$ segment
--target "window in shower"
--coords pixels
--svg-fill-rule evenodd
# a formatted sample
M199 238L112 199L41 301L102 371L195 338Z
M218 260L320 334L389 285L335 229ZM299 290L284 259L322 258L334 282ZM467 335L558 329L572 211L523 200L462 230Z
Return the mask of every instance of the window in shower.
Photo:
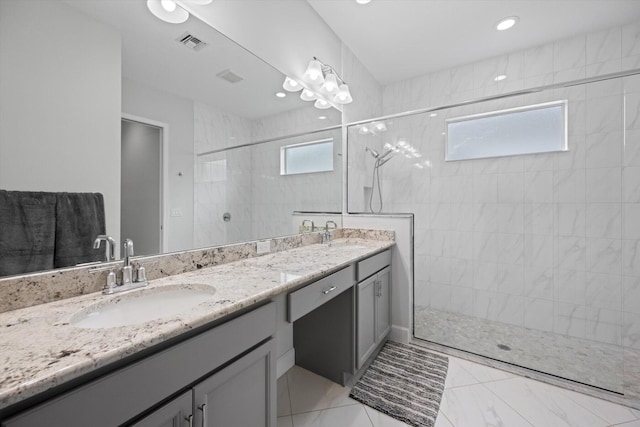
M567 151L567 100L559 101L454 118L446 120L447 130L446 155L445 160L449 161L539 153L562 151Z
M333 151L334 143L333 138L283 146L280 149L280 175L288 175L321 172L334 171L333 158Z

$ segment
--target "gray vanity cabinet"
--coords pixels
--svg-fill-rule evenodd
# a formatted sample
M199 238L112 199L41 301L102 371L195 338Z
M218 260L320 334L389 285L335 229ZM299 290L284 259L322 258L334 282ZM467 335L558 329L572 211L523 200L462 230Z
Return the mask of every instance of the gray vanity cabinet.
M386 338L391 328L390 319L390 270L391 255L389 250L359 263L358 268L357 303L357 353L356 368L360 369L375 350Z
M2 427L78 426L109 427L120 425L133 425L137 427L189 427L189 415L193 415L193 426L213 425L220 426L256 426L273 427L276 419L275 406L276 393L275 348L276 306L271 302L178 343L70 390L0 422ZM202 408L206 409L207 423L202 425ZM181 392L176 399L169 398Z
M276 394L274 377L275 373L274 340L270 340L243 357L197 384L191 389L153 412L141 420L131 425L131 427L184 427L197 426L210 427L259 426L272 427L272 419L275 419L275 410Z
M276 416L276 390L275 381L270 380L275 377L275 341L271 340L194 387L195 420L194 425L208 427L263 426L276 427L271 424Z
M187 427L192 425L193 415L193 406L192 391L187 391L168 403L158 409L138 422L132 424L132 427Z

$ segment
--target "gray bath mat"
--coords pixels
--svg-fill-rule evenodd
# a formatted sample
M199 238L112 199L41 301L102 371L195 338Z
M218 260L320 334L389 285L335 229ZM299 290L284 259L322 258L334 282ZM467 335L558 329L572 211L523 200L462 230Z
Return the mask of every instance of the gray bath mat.
M350 397L360 402L407 424L417 427L425 426L431 427L435 424L442 395L448 367L448 361L446 357L435 354L419 346L388 341L351 391Z

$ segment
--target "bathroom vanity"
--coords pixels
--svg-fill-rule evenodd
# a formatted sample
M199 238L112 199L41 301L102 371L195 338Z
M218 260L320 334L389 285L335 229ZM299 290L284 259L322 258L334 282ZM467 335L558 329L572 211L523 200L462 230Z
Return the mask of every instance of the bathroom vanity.
M79 327L76 319L91 316L93 306L125 304L131 296L86 295L0 314L0 323L3 333L0 344L7 357L0 384L0 420L3 427L36 426L40 425L93 426L133 425L142 426L275 425L277 358L289 352L288 343L294 344L296 363L343 383L358 371L389 331L389 272L393 240L346 239L331 246L315 244L233 262L152 281L148 293L152 294L179 287L201 290L207 285L213 289L201 303L180 313L139 324L111 327ZM334 357L318 357L309 361L308 354L315 352L323 345L325 354L333 353ZM291 325L293 340L282 326ZM286 300L285 311L277 305Z

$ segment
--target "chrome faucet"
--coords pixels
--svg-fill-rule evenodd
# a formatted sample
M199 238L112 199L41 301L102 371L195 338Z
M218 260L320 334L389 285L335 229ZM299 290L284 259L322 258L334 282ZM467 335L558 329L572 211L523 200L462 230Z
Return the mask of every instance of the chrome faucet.
M128 285L133 282L133 278L132 267L130 261L130 256L134 255L133 243L131 239L127 238L123 244L123 252L124 264L122 270L122 285Z
M93 249L99 249L102 241L106 242L105 243L105 261L109 262L115 260L115 252L114 254L116 242L111 236L107 235L98 235L95 240L93 244Z
M333 224L333 229L337 228L337 225L335 221L330 220L325 223L325 230L323 236L323 244L328 244L326 245L331 246L331 234L329 230L329 224Z
M119 284L116 279L116 266L113 265L91 269L90 273L109 271L106 279L106 283L103 289L103 294L112 294L126 291L146 286L148 282L146 274L145 264L139 263L136 272L137 279L134 282L134 275L133 268L130 257L134 255L133 241L127 237L123 244L123 257L122 280ZM154 264L158 261L146 262L146 264ZM99 245L100 240L96 239ZM112 251L113 246L110 247Z
M302 221L302 229L306 231L307 229L305 224L307 223L311 223L311 227L310 232L316 231L315 230L315 226L313 221L308 219L306 219Z

